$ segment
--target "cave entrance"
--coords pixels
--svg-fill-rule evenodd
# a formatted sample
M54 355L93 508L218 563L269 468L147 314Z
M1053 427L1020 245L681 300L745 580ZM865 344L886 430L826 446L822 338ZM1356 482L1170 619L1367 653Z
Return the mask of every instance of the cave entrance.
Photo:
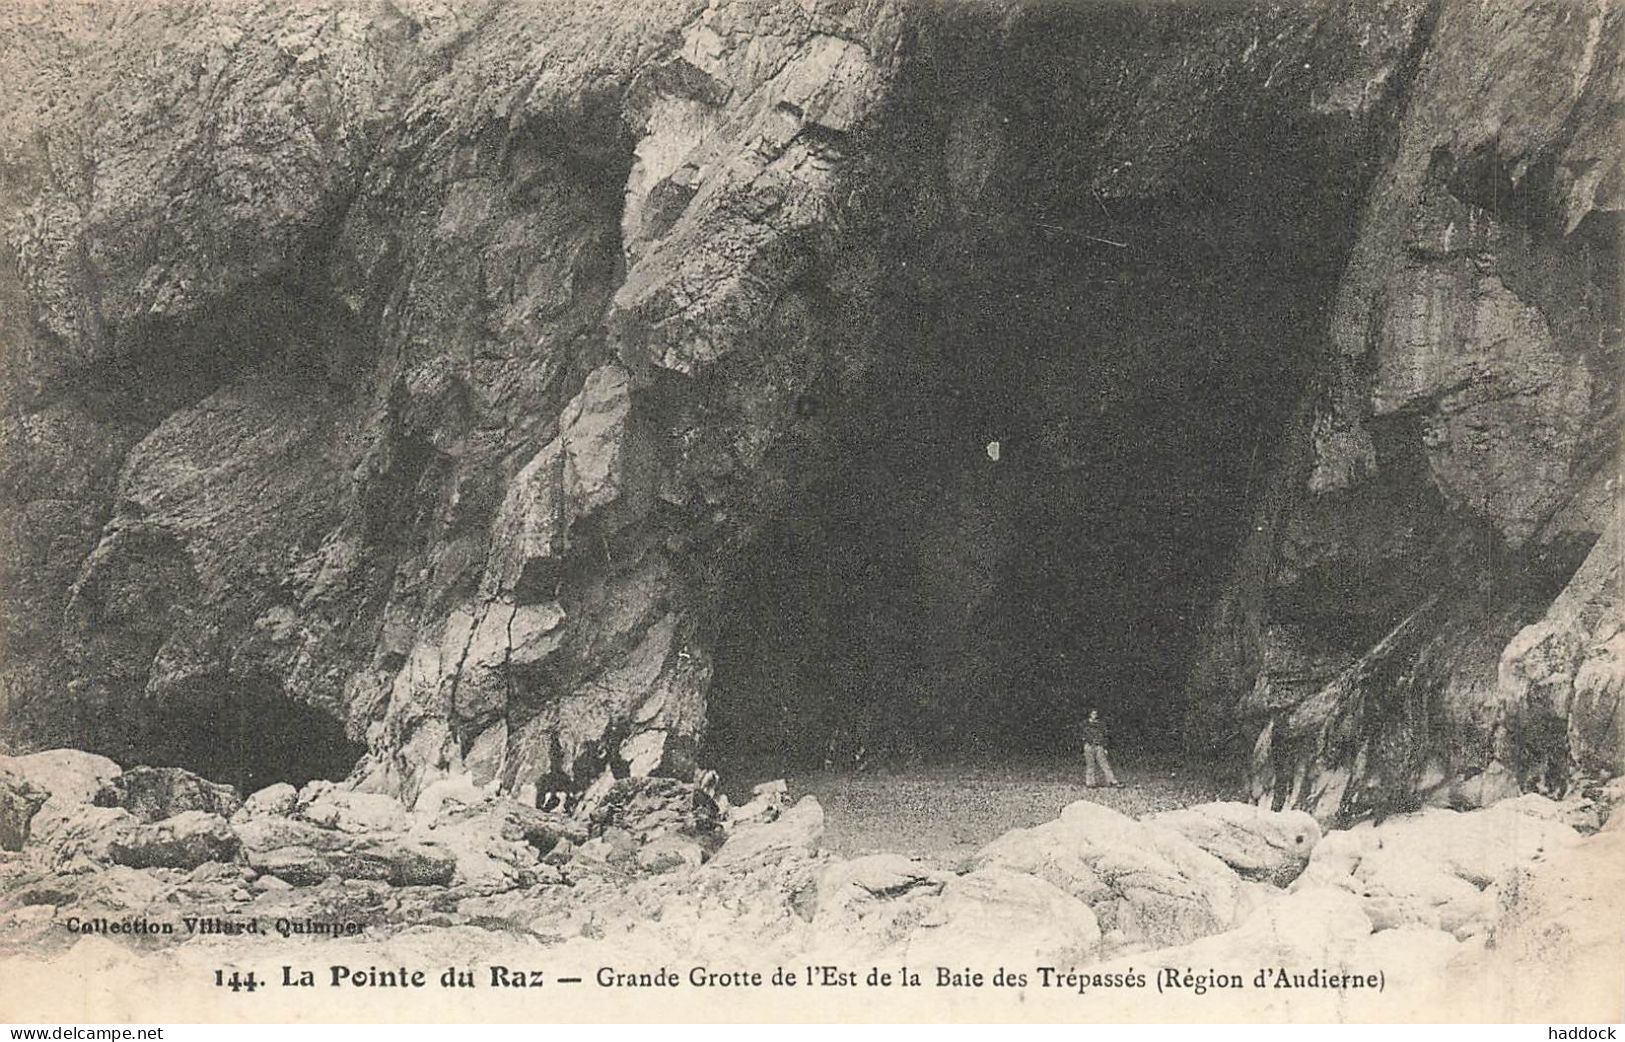
M1295 205L1159 205L1120 215L1115 247L1021 225L967 253L964 263L899 283L883 327L891 332L884 374L861 400L839 404L852 416L833 454L836 466L809 482L741 559L719 617L708 716L708 761L741 772L1071 755L1086 707L1100 708L1127 763L1144 753L1172 755L1183 747L1187 679L1206 620L1241 541L1311 366L1346 240L1304 193Z
M1108 201L1090 179L1101 127L1087 115L1101 48L1150 46L1136 19L1058 4L1017 34L986 33L975 11L918 59L922 101L899 119L899 138L916 143L921 200L888 210L882 298L871 325L882 344L867 386L851 400L826 403L837 432L829 459L783 467L804 485L740 560L717 617L706 752L724 772L874 764L1075 756L1085 710L1099 707L1124 757L1186 752L1187 679L1208 620L1315 371L1374 151L1357 131L1334 136L1288 113L1207 112L1222 132L1195 131L1178 171Z
M268 785L284 782L299 787L315 779L343 780L366 750L362 744L349 740L338 722L324 712L289 698L274 681L235 681L193 685L165 697L164 704L146 718L146 735L133 743L143 764L182 767L213 781L233 784L244 797Z

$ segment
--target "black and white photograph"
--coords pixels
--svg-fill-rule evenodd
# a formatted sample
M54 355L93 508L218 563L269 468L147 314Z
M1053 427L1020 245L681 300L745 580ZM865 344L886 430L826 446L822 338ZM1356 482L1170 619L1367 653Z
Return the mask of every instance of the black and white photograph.
M1625 517L1621 247L1625 232L1625 4L1617 0L0 0L0 1021L18 1025L682 1023L1532 1024L1576 1032L1625 1020Z

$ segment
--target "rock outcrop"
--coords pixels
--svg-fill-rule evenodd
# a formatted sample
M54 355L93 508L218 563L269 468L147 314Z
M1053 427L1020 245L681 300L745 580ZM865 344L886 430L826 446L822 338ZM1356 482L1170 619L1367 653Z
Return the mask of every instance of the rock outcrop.
M501 889L530 885L549 879L551 871L543 865L566 856L588 838L585 826L571 819L542 812L512 800L492 799L474 805L448 804L432 815L419 815L411 835L449 850L456 861L454 883Z
M293 815L298 806L298 790L288 783L277 783L250 794L232 817L233 823L239 823L261 817Z
M1051 962L1070 964L1090 959L1101 941L1101 931L1093 911L1078 898L1036 876L989 867L951 879L909 937L904 957L915 966L952 966L964 960L964 953L975 952L980 960L1000 965Z
M244 802L231 786L216 784L180 768L158 768L138 766L122 772L111 781L111 791L100 795L95 802L123 808L144 822L153 823L187 812L201 812L228 818L240 810Z
M1553 816L1551 801L1529 794L1470 815L1438 808L1390 819L1377 826L1366 821L1318 846L1295 889L1339 888L1354 894L1376 930L1412 925L1443 930L1462 939L1488 931L1498 909L1498 888L1511 881L1516 869L1553 855L1581 841L1579 833Z
M1173 830L1224 862L1243 878L1284 886L1292 882L1310 862L1322 831L1310 815L1298 811L1271 812L1242 803L1214 803L1156 814L1145 819L1147 824Z
M55 749L18 757L0 757L0 766L23 797L20 809L35 809L14 819L23 840L56 848L60 861L69 861L82 849L105 855L107 844L122 824L137 820L125 810L107 805L117 793L111 785L121 772L119 766L108 758L71 749Z
M207 862L233 862L241 848L241 841L227 821L218 815L199 810L188 810L154 823L137 824L123 830L109 843L108 852L114 863L136 868L155 868L195 869Z
M1047 881L1090 907L1110 950L1141 950L1183 943L1234 926L1241 903L1240 878L1225 864L1172 827L1137 821L1091 801L1071 803L1056 820L1028 829L1012 830L979 851L973 862L978 868L1023 872Z
M437 844L417 843L399 836L357 835L286 819L266 818L238 826L238 833L248 863L261 873L273 875L295 885L315 885L334 877L347 880L375 880L398 886L444 884L451 880L458 864L454 855Z

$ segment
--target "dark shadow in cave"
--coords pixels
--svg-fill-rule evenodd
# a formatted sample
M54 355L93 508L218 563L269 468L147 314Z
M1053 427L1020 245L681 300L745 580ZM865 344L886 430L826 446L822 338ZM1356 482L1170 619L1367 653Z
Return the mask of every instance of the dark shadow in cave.
M1294 126L1242 127L1184 168L1191 174L1157 198L1107 203L1081 178L1060 178L1069 144L1040 84L1011 62L981 88L1005 107L1012 160L1001 213L959 213L934 235L900 249L877 327L887 339L879 377L860 399L830 404L842 417L834 473L818 472L740 561L719 616L705 758L725 772L769 764L777 770L1072 754L1087 706L1100 707L1127 754L1175 752L1182 746L1187 676L1208 617L1313 368L1361 196L1362 166Z
M347 739L340 724L326 713L289 698L274 681L231 681L190 686L183 692L168 696L146 721L146 736L133 743L142 764L183 767L211 780L234 785L243 796L271 784L285 782L298 787L314 779L343 780L366 750L364 745Z
M987 265L988 279L944 288L894 324L900 337L941 351L912 357L858 409L859 422L836 454L846 471L807 490L759 539L738 571L721 619L709 716L712 760L764 759L787 766L1068 752L1085 706L1099 706L1125 744L1174 747L1184 713L1182 687L1205 619L1245 526L1302 379L1299 362L1323 297L1249 268L1198 273L1153 263L1106 288L1079 277L1075 259L1055 254Z

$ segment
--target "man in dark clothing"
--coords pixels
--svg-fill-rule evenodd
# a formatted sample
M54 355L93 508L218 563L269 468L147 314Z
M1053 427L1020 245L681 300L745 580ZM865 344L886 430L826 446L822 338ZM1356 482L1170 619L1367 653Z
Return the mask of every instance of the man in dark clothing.
M1093 788L1096 784L1095 770L1098 766L1108 786L1116 787L1120 784L1113 773L1107 756L1108 730L1105 723L1101 721L1097 710L1090 708L1087 721L1082 725L1081 732L1085 760L1086 776L1085 785Z

